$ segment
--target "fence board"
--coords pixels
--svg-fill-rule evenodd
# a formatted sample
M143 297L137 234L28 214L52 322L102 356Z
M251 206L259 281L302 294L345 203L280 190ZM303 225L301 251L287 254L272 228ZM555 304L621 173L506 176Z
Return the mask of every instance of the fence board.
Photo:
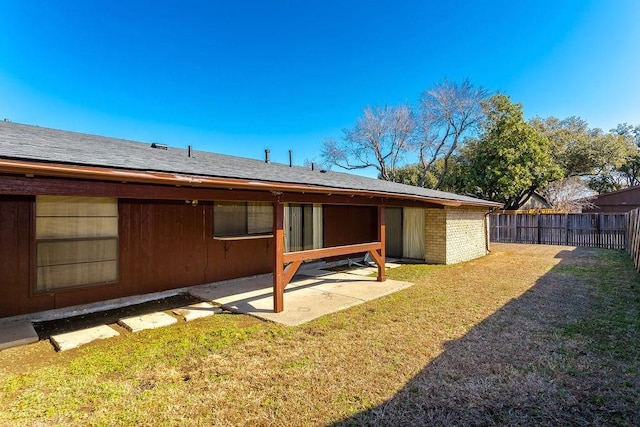
M584 246L614 249L625 249L631 247L627 238L627 230L631 223L627 214L596 213L592 214L565 214L549 213L527 214L499 214L491 214L490 225L490 238L492 242L545 244L554 245ZM637 214L633 224L640 222Z
M628 242L626 248L632 259L637 272L640 272L640 209L631 210L627 215Z

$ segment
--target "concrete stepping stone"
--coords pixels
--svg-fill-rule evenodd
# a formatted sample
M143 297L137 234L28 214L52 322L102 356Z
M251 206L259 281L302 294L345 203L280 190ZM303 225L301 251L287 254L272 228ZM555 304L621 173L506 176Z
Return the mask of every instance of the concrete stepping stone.
M196 319L205 317L221 313L223 310L219 307L215 307L210 304L206 302L195 304L184 307L178 308L173 310L173 313L184 318L186 322Z
M51 336L50 339L57 351L64 351L72 349L96 340L110 338L120 335L117 331L106 325L102 325L89 328Z
M39 338L32 324L29 320L18 320L16 321L11 321L0 324L0 350L32 343L39 341Z
M147 329L153 329L171 325L177 323L177 319L163 312L155 312L153 313L137 316L133 316L125 318L119 319L118 324L119 324L131 332L136 332Z

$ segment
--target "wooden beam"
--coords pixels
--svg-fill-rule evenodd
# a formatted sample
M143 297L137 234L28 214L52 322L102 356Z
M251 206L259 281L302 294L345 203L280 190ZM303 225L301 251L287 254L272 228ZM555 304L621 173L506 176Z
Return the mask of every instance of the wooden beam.
M302 263L302 261L296 261L287 265L287 266L284 270L283 277L284 289L292 279Z
M21 195L66 195L165 200L236 201L252 201L273 202L277 196L268 191L194 187L160 184L123 183L94 180L86 180L70 178L42 177L30 177L11 175L0 175L0 194ZM359 205L368 206L384 204L390 206L435 208L444 208L443 205L425 201L412 200L410 195L406 198L375 197L359 195L357 190L353 190L354 195L285 192L280 195L279 200L286 203L311 203L341 205Z
M370 251L376 262L378 265L378 275L377 280L381 282L386 281L386 269L385 265L386 255L385 251L386 241L386 212L384 206L379 205L377 211L377 229L378 239L380 242L379 257L375 257L377 250Z
M283 228L284 216L284 204L278 200L277 202L273 203L274 213L274 257L273 280L273 284L274 312L277 313L284 311L284 307L283 303L285 282L284 261L283 257L284 251L284 232Z
M383 204L389 206L443 209L444 205L428 202L418 201L410 199L397 199L386 197L379 197L361 196L357 195L358 191L354 190L354 195L349 196L336 194L326 195L328 194L316 194L306 193L305 194L284 192L280 198L283 202L290 203L313 203L333 205L370 206L377 206Z
M309 260L344 255L363 252L368 252L371 250L380 250L380 242L371 242L369 243L364 243L349 245L317 249L284 253L283 258L283 263Z
M59 178L27 177L0 175L0 194L21 195L66 195L127 198L133 199L171 200L230 201L252 201L273 202L275 197L271 192L242 190L216 189L128 183L120 183Z
M380 266L383 265L384 265L384 260L376 250L370 250L368 252L374 260L376 264L378 267L378 276L380 273Z

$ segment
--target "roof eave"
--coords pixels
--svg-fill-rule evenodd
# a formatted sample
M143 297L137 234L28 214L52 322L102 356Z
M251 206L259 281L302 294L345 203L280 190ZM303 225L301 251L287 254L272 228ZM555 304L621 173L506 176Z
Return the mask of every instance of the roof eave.
M0 172L5 173L19 174L81 179L86 179L153 184L207 188L225 188L249 190L260 190L276 192L285 192L331 194L370 196L426 202L453 207L467 206L474 207L503 207L500 203L484 201L465 201L451 200L414 195L366 190L360 190L278 182L270 182L230 178L176 174L163 172L113 169L85 166L0 159Z

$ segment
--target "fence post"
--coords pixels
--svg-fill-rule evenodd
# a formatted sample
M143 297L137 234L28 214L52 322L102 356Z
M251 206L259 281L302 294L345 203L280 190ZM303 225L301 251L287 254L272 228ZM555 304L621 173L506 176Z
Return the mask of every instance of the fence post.
M565 246L567 246L569 245L568 226L568 213L565 213L564 218L565 237Z
M625 236L624 245L625 250L626 248L627 253L631 253L631 239L629 235L629 231L631 223L631 213L634 211L630 211L625 214L625 220L624 224L626 228L624 231L624 238Z
M540 244L541 242L541 215L539 212L537 215L537 244Z

